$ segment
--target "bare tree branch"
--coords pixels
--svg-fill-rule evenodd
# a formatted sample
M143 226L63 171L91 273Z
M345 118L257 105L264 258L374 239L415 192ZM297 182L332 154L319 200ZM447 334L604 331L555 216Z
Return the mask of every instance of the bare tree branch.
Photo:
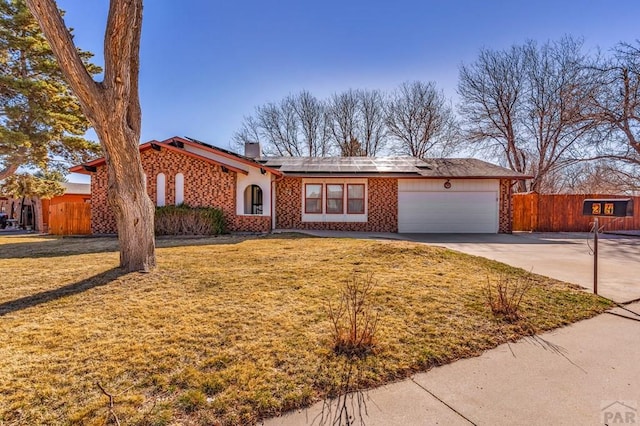
M613 56L609 58L598 58L591 64L590 69L598 84L598 90L589 99L589 110L584 117L595 121L607 138L602 140L596 145L602 154L610 153L612 157L624 157L625 162L640 164L640 40L636 40L636 45L625 43L619 44L613 52ZM611 140L615 142L613 145L605 143ZM631 151L625 150L630 147Z
M301 140L305 147L304 154L310 157L326 156L329 152L329 133L326 120L327 115L325 104L319 100L308 91L303 91L297 95L291 97L292 106L300 123Z
M531 41L504 51L481 51L478 60L470 66L461 66L458 90L462 98L460 112L464 118L467 137L470 141L489 147L497 141L502 150L499 154L511 169L535 176L528 187L524 181L519 184L519 190L554 191L555 173L584 154L584 148L592 140L595 130L594 120L584 118L588 100L594 90L594 83L585 70L586 57L582 52L582 41L567 37L557 42L550 42L540 46Z
M333 141L339 150L341 156L360 156L365 155L359 133L359 125L360 96L356 90L348 90L348 91L332 95L329 101L330 121L330 127Z
M447 104L443 93L437 90L433 82L425 83L416 81L409 83L403 83L392 96L387 106L387 113L386 122L389 133L396 142L395 151L404 155L423 158L437 150L440 156L455 142L457 135L456 123L451 109Z
M376 156L380 151L384 149L387 141L387 129L385 120L386 116L385 106L386 104L383 94L377 90L362 90L357 93L360 99L361 123L362 154L366 156Z

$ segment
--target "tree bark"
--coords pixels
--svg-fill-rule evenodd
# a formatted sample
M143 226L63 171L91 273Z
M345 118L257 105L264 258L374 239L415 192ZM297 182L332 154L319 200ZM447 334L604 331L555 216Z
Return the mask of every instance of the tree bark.
M32 207L33 215L33 229L40 233L40 234L44 233L44 226L43 211L42 207L43 207L41 198L33 196L30 199L30 203Z
M139 153L141 114L138 91L139 51L142 17L142 0L111 0L104 42L105 74L104 82L99 83L94 81L85 68L54 1L50 0L27 0L27 4L38 22L56 57L59 65L69 84L80 101L83 111L94 127L104 152L108 171L108 199L116 217L120 250L120 266L128 271L148 271L156 267L154 231L154 206L145 190L144 176Z
M115 215L120 246L120 266L129 271L148 271L156 267L154 232L154 206L146 192L143 180L144 175L141 165L139 151L136 145L135 150L122 149L106 151L108 179L108 201ZM127 138L126 133L128 129L117 129L117 122L109 126L110 132L101 133L96 129L101 141L105 141L104 145L112 145Z

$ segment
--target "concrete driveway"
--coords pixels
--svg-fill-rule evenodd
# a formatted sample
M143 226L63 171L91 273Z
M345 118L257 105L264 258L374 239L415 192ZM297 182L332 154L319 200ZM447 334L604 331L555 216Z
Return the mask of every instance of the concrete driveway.
M495 235L485 234L399 234L404 239L444 247L473 255L480 256L525 269L529 271L579 285L588 289L593 289L593 235L586 233L517 233L512 235L502 234ZM640 299L640 237L600 234L598 247L599 263L598 294L620 303L624 303Z

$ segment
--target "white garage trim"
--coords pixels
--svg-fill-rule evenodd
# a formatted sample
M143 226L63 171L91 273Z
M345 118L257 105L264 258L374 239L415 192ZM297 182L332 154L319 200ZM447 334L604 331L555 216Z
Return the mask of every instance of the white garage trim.
M402 233L498 233L499 199L499 181L488 179L475 180L469 179L450 180L451 186L448 190L444 186L446 180L433 179L429 180L399 180L398 201L398 231Z

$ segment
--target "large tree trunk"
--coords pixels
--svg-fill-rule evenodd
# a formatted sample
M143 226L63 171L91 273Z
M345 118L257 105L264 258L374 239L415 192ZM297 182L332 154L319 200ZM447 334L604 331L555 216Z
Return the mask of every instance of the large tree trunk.
M53 0L27 0L27 4L37 20L55 55L66 79L80 102L84 113L93 125L105 154L109 180L108 199L116 217L120 247L120 264L126 271L148 271L156 266L154 231L154 211L152 203L146 192L138 145L140 138L141 114L138 91L139 51L142 17L142 0L111 0L104 42L105 69L103 83L96 83L87 72L78 54L72 39Z
M33 213L33 229L40 233L40 234L44 233L44 222L42 205L42 201L40 197L33 196L29 198L32 207Z
M144 178L144 173L141 165L139 152L136 145L135 150L127 149L106 149L108 178L108 202L115 213L120 247L120 266L129 271L148 271L156 267L154 232L154 206L145 189ZM96 131L105 147L116 146L120 140L127 140L127 133L131 130L115 123L108 126L110 130L120 126L119 132L103 132L102 128L96 126Z

